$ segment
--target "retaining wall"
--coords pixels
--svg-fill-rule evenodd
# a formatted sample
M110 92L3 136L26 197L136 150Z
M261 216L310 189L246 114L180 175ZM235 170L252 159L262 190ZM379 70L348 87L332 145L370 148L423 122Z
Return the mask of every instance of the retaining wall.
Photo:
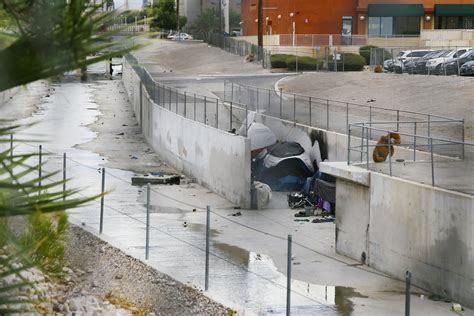
M403 280L407 270L411 272L413 284L471 307L474 307L474 236L472 230L474 226L474 200L472 196L405 180L341 163L326 162L321 164L321 171L337 176L336 197L337 202L336 225L336 251L365 263L376 269Z
M250 153L250 139L220 130L213 127L183 117L155 104L151 99L135 72L128 64L124 63L123 78L126 89L135 114L145 137L150 146L170 165L179 171L195 179L198 183L203 185L234 203L246 208L250 208L250 166L251 162Z

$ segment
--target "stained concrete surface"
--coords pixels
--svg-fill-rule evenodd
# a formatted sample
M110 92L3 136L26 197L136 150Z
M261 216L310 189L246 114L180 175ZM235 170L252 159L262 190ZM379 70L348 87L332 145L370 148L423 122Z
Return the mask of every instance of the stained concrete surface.
M155 211L151 216L152 234L149 264L179 280L203 287L205 222L205 214L202 209L207 205L212 205L212 234L210 287L209 296L249 314L283 314L285 300L286 236L293 233L293 240L304 246L294 245L292 302L294 314L307 314L349 315L352 309L354 314L401 314L403 310L403 284L345 257L334 253L334 225L294 222L293 212L285 208L285 195L276 195L268 209L259 211L240 210L241 216L228 216L236 212L232 204L194 183L177 186L154 186L151 199ZM146 146L137 134L126 133L117 140L114 135L134 117L126 112L127 104L123 98L112 99L121 89L114 81L100 82L96 89L96 83L83 84L73 83L55 86L55 91L47 102L41 104L40 109L27 123L39 119L40 123L25 132L30 133L40 132L52 141L44 145L45 149L61 154L64 150L72 160L68 160L68 176L73 178L67 187L81 187L83 194L97 194L100 189L100 174L97 169L112 161L125 170L107 168L107 190L112 190L105 200L104 238L132 255L144 258L144 201L144 188L132 188L128 182L132 174L128 169L160 168L158 157L143 152L140 159L129 158L137 152L137 142L142 143L146 152ZM430 301L419 297L421 290L416 289L412 299L412 310L421 314L449 315L450 304ZM71 211L71 218L97 230L99 222L99 204L98 200L84 209ZM52 155L44 170L60 170L62 165L61 157ZM125 114L120 119L101 120L100 114L115 111ZM91 146L101 151L104 156L74 146L92 141ZM93 123L105 126L99 135L86 125ZM36 145L23 145L16 150L29 151L35 149ZM99 94L111 95L96 103Z

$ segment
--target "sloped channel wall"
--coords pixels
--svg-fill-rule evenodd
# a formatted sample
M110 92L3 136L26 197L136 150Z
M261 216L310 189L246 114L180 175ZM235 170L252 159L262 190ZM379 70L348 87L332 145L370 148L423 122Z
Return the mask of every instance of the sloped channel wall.
M248 138L223 131L174 113L154 102L150 96L131 65L124 60L123 71L123 80L129 99L141 128L142 132L148 143L167 163L186 175L232 202L244 208L250 208L250 177L251 171L250 142Z

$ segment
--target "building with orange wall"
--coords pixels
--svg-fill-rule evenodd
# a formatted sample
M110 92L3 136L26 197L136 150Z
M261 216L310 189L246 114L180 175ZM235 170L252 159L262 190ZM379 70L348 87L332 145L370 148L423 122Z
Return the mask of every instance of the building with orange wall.
M263 0L263 26L264 34L270 35L277 34L331 34L380 36L419 35L421 29L474 29L474 0L335 0ZM257 35L258 12L257 7L258 0L242 0L241 7L241 26L243 35Z

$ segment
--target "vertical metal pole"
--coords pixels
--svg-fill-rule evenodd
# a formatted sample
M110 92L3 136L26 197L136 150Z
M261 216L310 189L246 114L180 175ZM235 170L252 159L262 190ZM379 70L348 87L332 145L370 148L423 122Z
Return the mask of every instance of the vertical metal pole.
M387 131L388 143L388 152L389 164L389 168L390 176L392 176L392 163L391 146L392 146L391 143L390 131Z
M146 243L145 248L146 252L145 255L145 259L148 260L149 258L149 238L150 218L150 183L147 183L147 196L146 215Z
M416 155L417 139L417 122L414 122L414 147L413 160L416 161Z
M368 171L369 168L369 127L366 127L366 167Z
M270 113L271 103L271 91L272 90L268 89L268 113Z
M312 99L313 98L309 97L309 126L312 126Z
M218 130L219 114L219 99L216 99L216 127Z
M233 103L234 102L230 101L230 112L229 121L230 127L229 131L232 131L233 121Z
M172 94L171 96L172 92L171 88L167 89L169 90L169 110L171 111L172 96Z
M42 145L39 145L39 174L38 172L39 178L39 187L43 186L42 185L41 176L42 178Z
M347 165L350 165L350 152L351 146L350 148L351 144L351 131L349 127L348 132L348 143L347 160Z
M279 91L280 89L280 120L282 117L282 90L280 87Z
M259 110L259 88L257 88L256 91L256 111L258 114Z
M207 124L207 98L208 97L204 96L204 124Z
M246 127L245 132L246 130L246 136L248 136L248 130L249 126L248 121L248 104L246 104L246 108L245 115L246 116L245 121Z
M397 110L397 132L399 132L399 126L400 116L400 112L401 111Z
M184 91L184 116L186 119L187 109L187 104L186 91Z
M178 93L178 89L175 89L176 94L175 98L176 98L175 102L176 100L176 113L178 114L179 109L178 108L178 97L179 99L178 95L179 97Z
M371 129L370 130L370 137L368 138L373 139L371 138L372 122L372 106L370 106L369 109L369 121Z
M431 136L431 115L428 115L428 132L427 130L428 138L432 137Z
M194 112L193 110L194 121L196 121L196 94L194 94Z
M293 104L294 108L293 115L294 113L293 117L293 120L296 125L296 94L293 94L294 100Z
M330 117L329 110L329 99L327 99L326 102L326 111L327 109L326 114L327 114L326 117L326 130L330 131L329 130L329 121Z
M433 140L431 137L429 140L430 145L431 163L431 170L432 186L436 185L435 184L434 169L434 161L433 144Z
M405 298L405 316L410 316L410 298L411 292L410 294L411 288L410 290L411 284L411 273L408 271L406 271L406 279Z
M360 152L360 161L362 164L363 160L363 154L364 140L365 124L363 124L362 127L361 145Z
M350 104L346 103L346 127L348 131L349 128L349 105Z
M288 235L288 243L287 264L287 294L286 311L286 315L289 316L291 313L291 272L292 264L291 260L292 256L292 235Z
M206 211L207 209L206 216L206 249L205 268L205 291L207 291L209 287L209 259L210 231L210 206L207 206Z
M101 195L100 220L99 233L102 234L103 228L103 222L104 204L104 200L105 182L105 168L102 168L101 170L102 176Z
M461 125L462 131L461 129L462 136L461 134L462 140L462 159L466 158L465 157L465 131L464 129L465 123L463 118L461 121L462 123L462 127Z
M63 153L63 202L64 202L66 198L65 194L66 190L66 162L67 160L66 153Z
M233 98L234 85L232 81L231 84L231 101L235 100Z

